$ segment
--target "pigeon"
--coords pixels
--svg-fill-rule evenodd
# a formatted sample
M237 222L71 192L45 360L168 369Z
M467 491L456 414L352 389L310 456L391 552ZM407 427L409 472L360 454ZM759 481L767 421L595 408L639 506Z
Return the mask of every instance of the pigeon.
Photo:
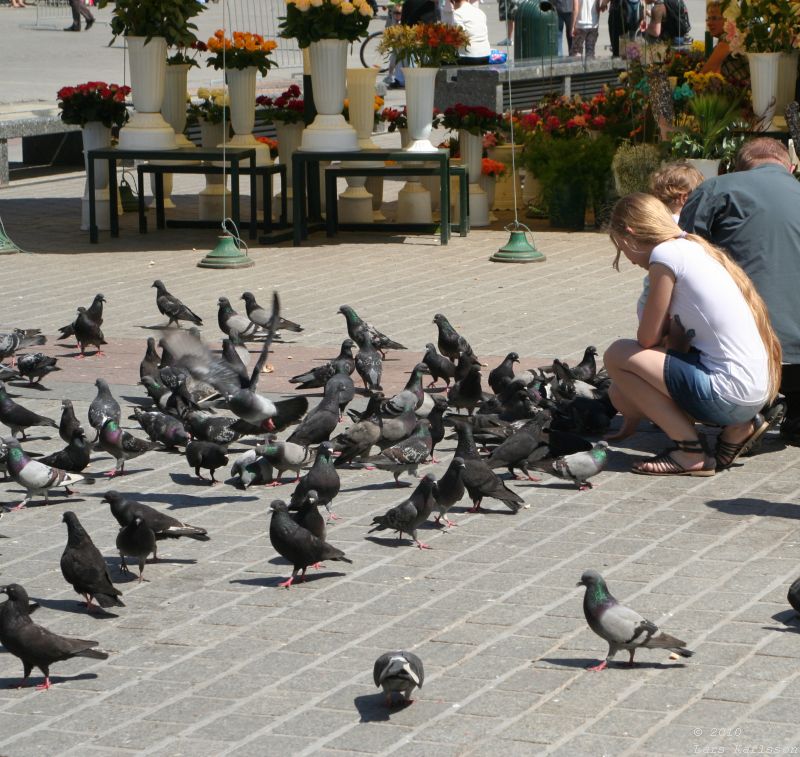
M798 615L800 616L800 578L792 583L788 591L787 598L789 603Z
M157 352L155 338L149 337L147 340L147 345L146 352L140 364L139 371L140 379L144 379L145 376L148 376L155 380L159 380L159 368L160 358Z
M564 405L560 405L554 413L551 427L556 429L589 435L601 435L607 433L612 418L617 414L617 410L606 396L601 399L589 399L582 397L577 397Z
M27 378L30 384L36 383L40 383L43 377L52 372L62 370L57 367L57 358L48 356L43 353L39 352L37 353L25 354L17 357L17 370L21 376Z
M15 366L15 354L17 350L31 346L39 346L46 343L46 337L41 334L39 329L14 329L10 332L6 333L0 333L0 360L9 357L11 358L11 366Z
M80 473L89 465L92 448L86 438L84 430L79 427L73 430L73 436L65 448L59 451L38 459L38 463L65 471L69 473Z
M162 281L157 279L152 283L151 288L156 288L156 304L160 313L168 317L167 327L171 326L174 322L177 327L180 327L180 321L186 321L199 326L203 326L202 319L198 316L182 302L176 297L169 293Z
M438 514L434 520L439 524L443 519L448 528L457 525L445 516L451 507L461 501L466 490L463 480L465 468L464 460L459 457L454 457L444 474L437 482L434 492Z
M331 519L337 519L330 506L334 498L338 495L340 488L340 480L339 475L332 462L332 445L328 442L323 442L317 449L315 461L308 473L298 481L290 500L290 508L294 510L300 507L308 492L313 489L317 492L319 504L324 505L330 514Z
M434 454L436 446L444 438L445 430L443 416L448 406L446 398L436 395L433 399L433 406L426 418L430 424L431 444L430 459L434 464L439 463Z
M103 308L106 301L102 294L98 292L94 297L92 302L89 307L85 309L86 314L91 321L95 322L97 326L101 326L103 322ZM56 340L62 340L75 336L74 327L74 320L73 322L59 329L60 334Z
M139 572L139 583L143 582L143 572L147 557L156 551L156 538L153 532L141 517L133 515L131 522L121 528L116 538L116 546L119 552L121 561L120 568L121 572L126 573L130 572L125 559L127 557L133 557L138 560Z
M404 472L416 476L419 465L427 461L430 456L432 445L432 440L430 434L430 422L426 419L420 419L417 423L413 433L408 438L382 450L380 454L374 457L368 458L365 462L373 467L391 472L396 483L400 485L399 477Z
M155 535L156 542L167 539L175 539L185 537L200 541L206 541L211 540L206 530L180 521L145 504L132 500L125 499L122 494L114 490L109 490L104 496L104 501L109 503L112 514L122 528L132 522L134 517L140 518ZM158 561L157 544L153 551L153 561Z
M368 456L370 449L380 441L382 434L382 423L377 407L375 412L368 417L362 419L334 438L334 448L339 454L334 463L337 467L341 467L352 462L357 459Z
M318 510L319 499L316 491L312 489L307 492L296 513L292 513L293 520L301 526L309 531L320 540L325 541L326 537L326 522Z
M80 353L77 357L81 359L86 357L86 347L95 346L96 348L95 356L99 357L104 356L101 347L106 344L103 333L99 325L88 316L86 309L82 307L78 309L78 315L73 324L73 329L74 335L79 347Z
M97 641L79 639L60 636L33 622L30 617L29 598L24 588L17 583L0 587L0 593L5 593L9 599L0 606L0 641L5 649L22 661L24 675L20 686L24 686L33 669L38 668L44 676L44 682L36 687L37 691L51 688L49 674L50 667L53 663L77 657L81 657L104 660L108 658L108 653L94 648L98 645Z
M16 437L17 433L21 432L22 440L26 439L25 430L30 427L43 426L58 428L58 424L54 420L37 414L12 400L6 391L5 385L0 381L0 421L11 429L12 436Z
M188 444L189 436L182 422L176 418L157 410L145 411L137 407L134 411L134 417L141 427L147 434L151 441L161 443L165 448L170 449Z
M608 443L604 441L598 441L590 451L579 452L555 459L552 463L552 474L561 478L573 481L580 491L593 488L588 479L603 471L608 459Z
M113 586L107 564L76 516L74 512L68 511L62 515L62 521L67 524L68 540L60 562L62 574L67 582L73 586L74 590L86 599L86 606L89 611L94 611L93 599L103 608L115 606L124 607L123 602L118 598L123 594Z
M286 441L277 441L273 438L268 440L265 444L256 448L257 453L276 469L275 480L268 485L275 486L282 485L280 479L284 472L288 470L296 473L295 483L300 481L300 470L310 466L311 460L311 454L308 448Z
M242 342L259 340L266 338L267 332L259 326L252 322L248 317L241 315L234 311L228 298L221 296L218 300L218 325L220 329L226 336L230 336L232 330L236 332L237 336Z
M433 321L438 327L439 334L437 343L440 353L456 362L460 352L463 352L470 356L474 356L474 353L469 343L462 336L458 334L443 314L437 313L434 317Z
M8 472L14 481L24 487L26 491L23 501L11 509L16 511L25 508L27 504L35 494L43 493L45 498L45 505L49 502L48 494L50 489L55 487L64 486L66 494L70 495L74 493L71 487L83 482L94 484L93 480L31 459L22 449L17 441L12 438L4 438L0 443L0 459L4 459Z
M515 352L510 352L499 365L490 372L488 378L489 385L494 393L497 394L514 379L514 372L513 363L519 363L519 355Z
M325 387L325 392L334 392L338 395L339 417L340 421L344 419L344 414L348 404L355 398L355 387L351 377L346 372L341 372L335 374L327 380Z
M347 338L342 343L339 355L335 358L302 374L297 375L289 379L289 383L296 384L298 389L322 388L330 378L338 373L352 374L355 368L355 360L353 356L353 349L356 345L352 339Z
M257 303L254 295L250 292L244 292L240 298L245 301L247 316L250 321L257 326L267 329L272 315ZM280 331L284 330L299 333L303 331L303 327L296 323L288 320L280 316L276 327L276 331Z
M159 447L158 443L136 437L120 427L117 421L109 418L105 423L100 431L98 445L102 450L114 457L116 461L115 468L104 475L114 477L118 475L124 475L125 462Z
M404 651L386 652L378 657L374 664L373 677L376 687L382 688L386 696L386 707L392 706L393 692L401 692L404 705L413 703L411 696L415 688L421 688L424 681L424 672L422 660L415 654Z
M407 349L401 344L392 340L387 336L376 329L370 324L362 320L351 306L347 305L341 305L337 312L344 315L349 336L360 346L362 341L362 337L370 340L372 344L380 353L383 358L385 358L385 351L390 349L399 350Z
M62 413L59 424L59 435L64 442L68 444L70 443L76 430L83 430L75 414L72 402L67 398L62 401Z
M486 461L489 467L494 470L501 467L506 467L512 476L516 476L513 469L517 468L525 475L521 477L537 482L541 479L531 476L528 470L528 458L541 444L542 440L543 424L547 422L548 416L544 414L528 422L494 449Z
M424 393L422 375L427 374L429 370L425 363L418 363L412 370L404 389L384 402L382 409L385 414L398 415L406 411L411 410L423 417L428 413L419 412L427 398L432 408L432 398Z
M247 489L253 485L269 485L274 481L273 474L273 467L270 461L258 453L256 449L249 449L238 456L231 467L231 477L238 477L243 489Z
M98 438L100 432L107 420L111 419L119 424L121 417L121 410L119 404L112 395L108 384L104 379L99 378L94 382L97 389L97 394L90 404L88 411L88 419L90 424L98 433Z
M447 395L448 403L451 408L459 409L466 409L470 416L474 413L475 409L480 405L483 399L483 393L481 383L481 376L480 369L473 365L463 379L455 382L447 391Z
M455 365L448 357L441 355L437 352L436 347L432 342L426 345L426 352L421 361L426 364L432 379L428 386L433 387L441 379L445 381L446 386L450 386L450 381L454 378L455 372Z
M427 520L436 505L435 494L436 480L433 474L427 474L421 481L409 497L398 505L390 509L383 515L374 517L372 522L374 526L369 532L385 530L393 530L398 532L398 539L402 538L403 533L407 533L419 549L431 549L429 545L420 542L417 536L417 528Z
M222 446L226 446L240 438L241 434L234 430L233 426L236 422L236 418L215 416L199 411L191 411L186 414L185 421L187 429L195 440L211 442Z
M199 470L207 468L210 472L210 483L213 485L218 483L214 476L215 470L228 465L227 451L226 447L210 442L194 440L187 445L185 452L187 461L194 470L199 479L205 480Z
M139 383L144 387L147 394L153 401L156 406L162 410L166 410L167 404L171 399L172 395L171 391L156 378L147 375L142 377Z
M286 503L276 499L271 505L272 514L269 531L270 542L275 550L293 565L292 575L286 580L278 584L279 587L290 588L298 572L302 570L300 581L304 580L306 571L308 567L326 560L352 562L343 552L317 537L307 529L295 522L289 513Z
M598 353L594 346L588 346L580 363L571 369L572 377L577 380L592 383L597 375L597 367L595 357Z
M686 643L661 631L656 625L633 610L620 604L610 593L602 576L594 570L586 570L577 585L586 587L583 604L584 614L590 629L609 643L607 658L597 665L587 668L593 671L604 670L618 651L622 649L628 650L630 654L629 665L633 667L636 648L664 648L683 657L691 657L694 653L686 648Z
M287 441L304 447L313 446L329 440L338 423L340 415L339 399L340 395L338 386L329 382L326 386L323 398L317 406L305 417L288 438Z
M463 420L455 423L455 427L458 435L458 443L455 454L463 459L465 463L465 471L463 475L464 484L474 505L468 512L480 512L482 500L487 497L499 500L516 514L525 501L517 493L508 488L504 482L495 474L486 461L479 456L473 437L472 427L469 422Z
M227 338L222 340L222 358L238 376L241 386L246 386L249 382L250 375L248 370L249 358L249 353L238 340L238 334L236 338ZM243 358L243 351L248 353ZM247 362L245 361L246 356Z
M360 350L355 358L355 369L361 378L365 388L368 392L375 391L382 391L381 380L383 364L380 352L374 346L367 332L361 332L355 340Z
M463 381L474 367L480 368L481 364L473 354L462 351L459 352L455 362L455 371L454 378L455 382Z
M0 381L6 382L11 381L18 380L22 378L19 373L8 365L4 364L0 364Z

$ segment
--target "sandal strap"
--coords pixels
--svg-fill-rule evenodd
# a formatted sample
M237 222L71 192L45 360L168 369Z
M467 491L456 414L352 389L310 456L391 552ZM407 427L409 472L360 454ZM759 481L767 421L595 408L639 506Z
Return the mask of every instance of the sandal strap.
M712 454L705 436L706 435L700 434L698 439L696 440L673 441L675 449L685 452L692 453L704 453L710 456Z

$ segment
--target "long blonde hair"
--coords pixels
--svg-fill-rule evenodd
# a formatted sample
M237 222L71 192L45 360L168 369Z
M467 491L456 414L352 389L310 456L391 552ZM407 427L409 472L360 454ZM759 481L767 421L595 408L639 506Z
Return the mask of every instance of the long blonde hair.
M609 224L609 231L612 237L631 237L637 242L647 247L653 247L668 240L683 237L699 244L708 255L722 265L737 285L752 313L767 353L769 366L769 400L774 399L780 385L782 353L780 343L772 327L766 305L745 271L721 249L711 244L699 235L683 233L673 219L667 207L657 197L642 193L633 193L619 200L613 208Z

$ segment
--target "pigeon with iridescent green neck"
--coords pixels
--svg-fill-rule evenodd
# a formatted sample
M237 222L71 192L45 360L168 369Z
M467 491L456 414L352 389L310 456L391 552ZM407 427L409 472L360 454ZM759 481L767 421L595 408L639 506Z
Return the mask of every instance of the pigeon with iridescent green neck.
M17 432L21 432L22 438L25 439L25 428L37 426L48 426L58 428L58 424L53 420L37 414L13 401L6 392L4 383L0 382L0 421L11 429L12 436L16 436Z
M385 359L385 351L390 349L399 350L406 350L405 346L391 339L386 335L379 331L371 324L362 320L351 306L347 305L340 305L338 312L344 315L349 336L360 346L362 338L368 338L372 344L381 354Z
M41 462L33 460L26 454L17 441L13 438L5 437L0 442L0 459L4 460L8 471L14 481L26 489L26 495L22 502L11 509L16 510L24 508L34 494L44 494L46 505L48 501L48 491L55 487L64 486L68 495L74 493L69 487L85 482L90 484L95 482L77 474L69 473L61 469L46 465Z
M112 419L107 419L100 432L98 445L101 449L116 458L115 468L104 475L111 477L124 474L124 467L127 460L135 458L151 450L158 448L159 444L136 437L119 427L118 422Z
M687 649L685 642L661 631L656 625L633 610L620 604L610 593L603 577L595 570L586 570L577 585L586 587L583 604L584 614L590 629L609 643L607 658L597 665L589 667L588 670L599 671L605 669L617 652L624 649L630 652L629 666L633 666L635 650L639 648L663 648L683 657L691 657L694 653Z
M592 488L592 484L587 480L602 471L607 463L608 459L608 443L604 441L596 442L591 451L579 452L553 460L551 473L556 476L573 481L581 491Z
M297 474L294 483L298 483L300 479L300 470L309 468L312 463L313 456L307 447L287 441L277 441L272 437L267 443L256 448L257 453L276 469L275 480L271 482L269 486L277 486L282 483L280 479L285 471L293 471Z

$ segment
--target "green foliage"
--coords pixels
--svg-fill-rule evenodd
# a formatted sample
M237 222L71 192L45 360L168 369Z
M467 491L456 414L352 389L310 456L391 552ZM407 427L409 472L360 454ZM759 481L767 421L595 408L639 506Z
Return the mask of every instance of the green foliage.
M154 37L165 37L169 46L187 48L198 40L193 32L198 29L190 20L204 10L205 6L197 0L116 0L111 25L111 29L115 39L119 35L145 37L148 41ZM110 0L99 0L99 7L104 8L109 4Z
M659 168L662 157L661 152L656 145L647 143L640 144L624 142L617 149L612 162L612 169L617 190L621 197L636 192L647 192L651 174Z
M727 159L731 157L743 140L743 134L735 134L737 128L741 131L747 126L742 121L740 113L740 100L731 100L722 94L706 93L694 97L689 100L689 115L679 129L673 133L670 144L672 156L678 158Z
M312 4L307 0L287 1L286 16L280 18L280 36L284 38L295 38L300 48L307 48L311 43L326 39L338 39L353 42L367 35L369 23L374 13L366 0L356 0L352 2L340 0L335 3L330 0L323 0L317 4Z

